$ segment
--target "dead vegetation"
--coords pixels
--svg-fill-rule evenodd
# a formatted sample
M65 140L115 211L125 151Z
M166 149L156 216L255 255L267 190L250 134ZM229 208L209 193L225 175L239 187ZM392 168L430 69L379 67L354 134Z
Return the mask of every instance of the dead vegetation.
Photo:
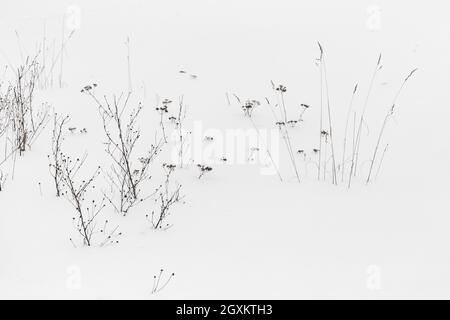
M125 96L121 95L119 97L113 96L111 100L105 97L101 103L92 92L91 87L86 86L83 90L97 103L101 117L103 129L106 137L105 150L112 162L110 170L104 171L110 183L110 192L104 192L104 196L117 212L126 215L132 207L154 195L154 193L147 194L143 194L143 184L151 178L149 170L155 158L161 150L163 143L163 139L156 140L150 146L149 150L144 154L139 155L136 149L141 141L142 135L139 125L139 119L143 106L140 102L135 108L128 110L131 93L129 93Z

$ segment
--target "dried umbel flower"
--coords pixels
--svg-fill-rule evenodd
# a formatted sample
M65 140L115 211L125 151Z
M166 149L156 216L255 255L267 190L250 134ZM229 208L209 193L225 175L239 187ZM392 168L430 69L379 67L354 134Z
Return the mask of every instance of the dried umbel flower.
M163 163L162 167L173 171L176 167L176 165L172 164Z
M98 84L94 83L91 85L87 85L82 88L81 93L87 92L92 90L94 88L98 86L96 85Z
M156 107L155 109L161 113L168 113L168 109L167 105L164 105L160 107Z
M151 161L151 158L149 157L141 157L138 159L142 165L146 165L150 163L149 162Z
M285 86L281 85L280 85L274 89L277 91L281 91L280 92L284 93L288 90L287 89Z
M199 167L200 173L200 174L198 178L200 179L206 172L208 172L212 171L212 167L206 165L198 164L197 165L198 169Z
M256 100L247 100L242 107L243 110L245 115L251 117L253 111L256 107L260 105L260 102Z
M294 126L300 121L296 120L288 120L287 123L289 125L292 127L296 127Z

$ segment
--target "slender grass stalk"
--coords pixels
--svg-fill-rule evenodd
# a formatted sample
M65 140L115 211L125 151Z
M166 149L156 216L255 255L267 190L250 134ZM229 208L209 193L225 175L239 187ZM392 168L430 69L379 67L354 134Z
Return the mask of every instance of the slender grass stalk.
M295 158L294 152L293 151L291 142L289 134L287 127L286 128L287 122L286 109L283 95L283 91L280 91L281 99L284 112L285 120L286 118L284 129L285 129L286 141L286 146L290 155L291 160L298 182L300 182L300 179L296 163Z
M343 151L342 161L341 168L342 173L341 176L341 182L344 182L345 166L346 147L347 137L348 126L351 112L355 95L357 90L358 84L356 84L353 91L348 110L346 120L345 130L344 134Z
M274 105L275 109L279 109L280 116L280 120L278 120L276 121L283 122L286 124L287 124L287 121L285 117L285 113L283 111L283 106L281 101L280 100L280 96L275 93L276 89L277 88L273 87L274 89L276 100L276 104Z
M356 115L357 115L356 111L354 111L353 118L353 127L352 144L352 150L354 150L356 145Z
M377 63L377 64L372 77L371 80L369 89L365 101L358 129L356 150L355 167L355 173L356 175L358 161L359 159L359 154L360 142L362 130L362 126L364 122L365 118L365 113L368 105L368 101L373 88L375 77L378 71L382 68L381 61L381 56L382 58L381 52L378 58Z
M62 61L66 45L67 45L69 41L75 33L75 30L72 30L68 36L64 39L62 39L62 43L60 48L56 55L55 56L56 40L54 41L53 56L51 65L48 72L46 73L45 77L49 77L51 75L52 80L53 78L53 73L56 65L59 59L61 66L61 71L62 69Z
M53 40L52 51L52 62L56 61L55 60L55 53L56 43L56 39ZM53 69L49 72L51 72L50 77L50 86L53 87L54 80L54 76Z
M384 160L385 154L388 148L389 144L386 144L385 149L384 147L383 153L381 157L379 165L375 176L375 180L377 180L382 164L383 160Z
M318 179L320 182L321 163L322 141L323 121L323 80L322 65L321 67L323 54L323 49L320 43L318 41L318 45L320 50L320 56L319 60L320 64L320 110L319 131L319 149L318 154L319 152L318 167Z
M284 98L283 91L280 91L281 100L284 114L284 121L286 125L288 120L287 115L287 110L286 110Z
M370 183L370 179L373 167L375 161L379 146L381 140L386 126L390 118L394 113L397 100L399 96L407 82L416 71L418 69L413 69L403 81L393 100L392 106L386 115L383 122L377 141L374 151L367 179L366 180L366 184Z
M280 126L280 132L284 127L284 134L285 138L283 139L284 141L291 160L292 165L294 169L298 182L300 182L300 178L297 166L295 159L295 156L293 151L289 133L286 127L286 122L284 122L284 126ZM270 108L273 116L276 123L280 123L268 99L266 97L266 101ZM282 103L282 107L285 111L286 109L283 96L283 90L281 90L282 85L279 88ZM272 88L275 92L277 90L273 82L271 82L272 84ZM281 113L282 118L283 117L283 113ZM276 95L277 100L278 100L278 96Z
M266 98L267 105L269 106L270 110L272 113L273 117L275 120L275 122L277 122L279 121L275 112L272 107L272 105L269 100L269 99ZM267 152L269 155L273 164L273 160L270 154L268 149ZM251 120L255 129L256 131L256 127L252 120ZM278 174L282 182L281 176L278 171ZM288 149L287 143L286 146ZM291 156L291 160L292 162L292 158ZM271 87L275 88L274 86ZM291 154L290 152L289 154ZM259 132L258 133L259 135ZM286 144L286 141L285 142Z
M328 140L326 136L325 138L324 151L324 160L323 173L323 177L324 181L326 181L327 165L328 152L327 148L328 144Z
M348 187L350 188L351 184L352 174L356 175L357 165L359 153L362 126L364 122L364 118L368 103L369 98L372 90L375 78L378 72L382 68L381 61L382 56L380 52L373 74L371 78L369 87L368 92L366 96L361 115L360 120L358 127L356 138L354 151L352 157L351 168L350 172L349 177Z
M322 137L323 128L322 130L323 122L322 124L323 112L323 82L325 82L325 89L327 101L328 122L329 126L329 133L331 149L332 157L332 178L333 184L337 185L336 168L335 156L332 135L332 130L331 111L329 93L326 65L324 57L324 51L319 41L318 44L320 51L320 56L319 60L320 64L320 87L321 97L320 102L321 106L320 119L320 130L319 153L319 165L321 161L321 151ZM319 180L320 178L320 168L319 170ZM325 158L325 163L327 160ZM325 172L324 178L326 174Z
M178 135L180 146L179 153L178 151L179 160L179 164L180 168L183 168L183 155L184 157L183 151L184 145L185 143L183 131L183 123L186 116L186 107L184 104L184 96L182 95L179 99L179 107L177 119L177 123Z
M277 174L281 182L283 181L283 179L280 173L279 169L276 164L270 152L268 147L266 145L266 152L270 159L273 165L277 172ZM259 141L260 135L259 131L256 126L252 118L250 117L248 117L248 118L253 126L255 130L257 133L258 137L258 141Z
M159 284L163 271L163 269L161 269L158 277L156 283L155 288L156 290L159 286Z
M392 110L394 106L393 105L391 111L389 111L385 117L381 128L380 133L378 137L376 146L375 147L373 156L371 162L368 176L366 180L366 184L368 184L369 183L372 170L373 166L381 139L383 133L389 118L392 114L393 110Z
M333 136L332 124L331 115L331 111L329 93L327 77L326 65L324 57L322 57L323 61L324 75L326 88L327 104L328 115L329 127L329 132L330 142L332 157L332 168L333 184L337 185L338 184L337 180L336 167L335 155L334 151Z
M353 125L352 142L352 159L351 161L353 167L354 153L355 155L356 145L356 121L357 115L356 111L354 111L353 116ZM350 188L351 181L351 177L352 173L350 172L348 184L348 188Z
M293 151L291 142L289 134L287 128L285 128L286 137L287 141L287 145L288 151L290 154L291 161L296 175L297 181L300 182L300 178L296 162L294 153Z
M158 292L164 289L170 281L175 275L173 272L166 281L161 287L161 288L156 291L157 292Z

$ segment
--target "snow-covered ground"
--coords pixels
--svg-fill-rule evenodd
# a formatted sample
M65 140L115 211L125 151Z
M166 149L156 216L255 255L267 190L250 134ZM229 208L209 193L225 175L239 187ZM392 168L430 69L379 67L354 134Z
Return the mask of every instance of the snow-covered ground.
M183 202L175 205L167 221L174 226L166 230L153 230L145 216L157 207L152 199L139 205L124 218L108 206L100 217L120 226L121 242L108 246L82 246L71 223L76 211L64 197L56 198L47 158L51 147L52 121L26 154L1 165L2 171L10 173L4 191L0 192L0 298L85 298L94 299L127 298L147 299L228 298L268 299L325 298L450 298L450 223L448 199L450 171L449 120L450 23L446 14L450 6L444 1L330 1L237 1L200 0L188 1L66 1L44 0L40 1L7 1L0 12L0 60L2 83L11 78L9 67L17 66L45 40L47 65L60 50L62 32L67 40L63 56L62 89L59 85L60 58L54 68L54 86L36 90L35 106L47 101L55 112L70 115L70 126L87 129L85 134L66 132L64 151L76 157L87 151L87 172L99 165L108 170L111 162L104 150L105 136L97 106L89 96L80 92L83 87L96 82L95 95L114 95L132 89L131 105L142 101L144 108L139 124L143 131L142 150L151 146L154 132L160 129L156 103L165 99L173 99L172 114L181 95L187 107L185 126L193 134L189 146L195 162L175 170L174 178L182 184ZM359 83L353 106L359 118L380 51L382 68L375 79L361 139L360 166L351 188L347 189L348 160L345 183L331 184L331 161L327 162L327 181L317 181L317 156L320 109L320 70L316 60L320 55L318 41L324 48L337 164L341 164L346 116L354 84ZM300 114L302 102L310 106L303 115L303 121L289 131L301 182L297 182L285 144L265 99L278 103L270 82L288 87L284 97L288 114L293 118ZM268 135L283 181L260 164L246 163L255 142L233 145L232 136L242 137L256 127ZM395 113L384 132L376 167L385 145L389 144L378 176L367 186L365 181L381 124L403 80L414 67L418 69L399 96ZM174 141L167 142L151 169L151 183L156 186L162 182L162 162L174 162ZM246 118L234 94L244 101L253 99L262 103ZM175 273L164 289L152 295L153 283L163 268L162 282ZM209 164L214 169L199 179L198 162ZM103 174L97 178L97 189L108 188ZM89 197L101 197L100 190L92 190ZM277 117L282 113L280 105L273 108ZM218 161L223 155L229 159L228 164ZM70 236L77 241L76 249L69 240ZM305 149L306 159L296 151ZM204 136L212 136L214 141L204 141ZM174 127L166 120L168 130Z

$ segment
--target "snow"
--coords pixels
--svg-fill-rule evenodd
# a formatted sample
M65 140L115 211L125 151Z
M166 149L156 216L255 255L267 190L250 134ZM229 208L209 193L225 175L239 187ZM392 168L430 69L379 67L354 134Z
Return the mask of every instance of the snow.
M18 1L6 3L0 14L0 66L20 64L22 55L34 53L35 45L43 38L44 22L47 41L60 43L62 18L71 4L80 10L79 28L68 42L64 55L63 88L56 85L36 92L37 101L47 101L57 113L71 115L70 125L87 129L87 134L68 134L64 145L69 154L80 155L87 150L87 172L99 165L106 169L110 164L102 143L105 139L95 102L79 90L87 84L97 83L96 94L119 94L129 89L125 41L129 36L133 102L142 101L145 105L141 125L149 144L158 125L158 116L154 110L156 99L183 97L188 109L185 125L196 137L213 136L212 149L226 143L226 133L254 128L232 95L260 101L251 118L258 128L277 131L271 112L263 99L276 100L269 81L287 86L286 99L289 114L297 114L300 103L312 105L305 113L301 125L291 130L294 148L310 151L318 145L319 89L318 40L325 49L337 161L341 161L345 119L353 87L359 83L354 109L361 110L377 58L381 51L383 67L374 84L367 111L367 131L362 135L361 170L352 187L331 185L330 172L326 182L316 180L317 171L297 158L302 183L297 183L284 143L280 139L278 156L283 182L275 175L261 175L261 166L241 163L221 164L216 153L212 171L199 179L195 164L176 170L176 179L183 184L184 204L176 204L168 221L174 225L167 230L153 230L144 216L154 209L153 200L140 205L124 218L108 207L101 216L119 225L123 236L117 245L74 248L68 237L75 237L72 222L74 211L67 200L55 197L47 159L51 141L51 122L32 149L16 160L13 180L11 160L0 168L11 173L4 191L0 193L0 298L121 299L176 299L423 298L450 298L450 278L448 184L450 155L448 125L449 26L446 2L436 0L427 5L420 1L278 1L83 1L73 2L47 0L38 2ZM396 114L384 134L383 146L389 144L378 178L366 187L368 165L382 121L404 77L416 66L418 70L399 97ZM162 183L161 162L170 162L174 145L171 141L152 168L152 184ZM163 281L173 272L174 277L161 292L152 295L153 279L164 268ZM367 25L374 6L380 9L381 25ZM192 148L200 150L209 143L197 139ZM224 154L232 159L232 151L223 148ZM106 184L102 175L97 185ZM227 104L226 93L230 95L231 105ZM55 70L55 80L59 74L59 65Z

